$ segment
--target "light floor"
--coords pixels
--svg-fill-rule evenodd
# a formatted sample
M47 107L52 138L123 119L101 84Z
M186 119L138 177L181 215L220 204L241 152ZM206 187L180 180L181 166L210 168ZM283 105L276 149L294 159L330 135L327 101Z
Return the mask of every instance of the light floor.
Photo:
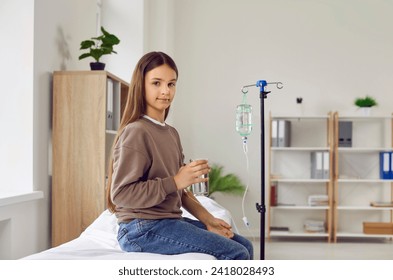
M393 260L393 241L386 239L358 239L343 241L339 241L336 243L329 243L325 241L317 240L299 240L274 239L265 241L265 259L268 260ZM260 259L260 245L259 241L254 241L255 259Z

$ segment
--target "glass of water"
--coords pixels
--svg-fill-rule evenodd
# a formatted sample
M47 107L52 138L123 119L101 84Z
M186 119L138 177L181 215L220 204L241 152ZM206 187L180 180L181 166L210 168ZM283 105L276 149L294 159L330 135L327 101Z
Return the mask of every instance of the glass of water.
M203 182L192 184L192 191L194 195L198 196L202 195L204 196L208 196L209 192L209 180L205 181L207 182ZM199 176L201 177L199 178L209 178L209 173ZM200 160L208 160L206 159L197 159ZM192 161L194 160L189 160Z

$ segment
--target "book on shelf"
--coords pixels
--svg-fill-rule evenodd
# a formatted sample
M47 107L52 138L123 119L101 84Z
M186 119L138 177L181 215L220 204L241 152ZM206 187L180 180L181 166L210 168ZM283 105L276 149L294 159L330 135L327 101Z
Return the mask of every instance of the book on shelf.
M329 198L328 195L322 194L319 194L315 195L310 195L308 198L308 205L311 206L327 206L329 202Z
M277 200L278 196L277 191L277 183L272 183L270 187L270 206L277 206Z
M276 231L285 232L289 232L289 227L281 226L271 226L270 229L270 231Z
M369 204L373 207L393 207L393 201L388 202L390 201L385 202L381 201L376 201L378 202L372 202Z
M324 233L326 230L326 226L324 221L314 220L306 220L304 223L304 228L305 232L312 233Z

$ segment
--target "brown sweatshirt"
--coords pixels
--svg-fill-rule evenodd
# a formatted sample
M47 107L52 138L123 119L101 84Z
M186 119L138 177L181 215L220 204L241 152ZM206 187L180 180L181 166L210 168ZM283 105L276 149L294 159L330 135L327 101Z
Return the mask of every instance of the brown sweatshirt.
M116 214L119 223L129 221L136 218L150 219L181 218L181 197L182 191L178 191L173 177L177 174L184 161L183 151L178 133L174 128L168 125L161 126L146 119L142 118L137 121L127 125L114 148L113 154L114 160L111 191L112 200L116 207Z

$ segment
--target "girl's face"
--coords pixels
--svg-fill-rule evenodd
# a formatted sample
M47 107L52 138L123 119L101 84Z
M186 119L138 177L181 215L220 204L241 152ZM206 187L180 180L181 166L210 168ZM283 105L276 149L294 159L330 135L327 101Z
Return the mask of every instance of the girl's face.
M145 95L147 105L146 112L147 115L161 122L164 122L165 115L165 111L170 105L175 95L177 77L175 71L167 65L165 64L160 66L153 69L146 73L145 80Z

